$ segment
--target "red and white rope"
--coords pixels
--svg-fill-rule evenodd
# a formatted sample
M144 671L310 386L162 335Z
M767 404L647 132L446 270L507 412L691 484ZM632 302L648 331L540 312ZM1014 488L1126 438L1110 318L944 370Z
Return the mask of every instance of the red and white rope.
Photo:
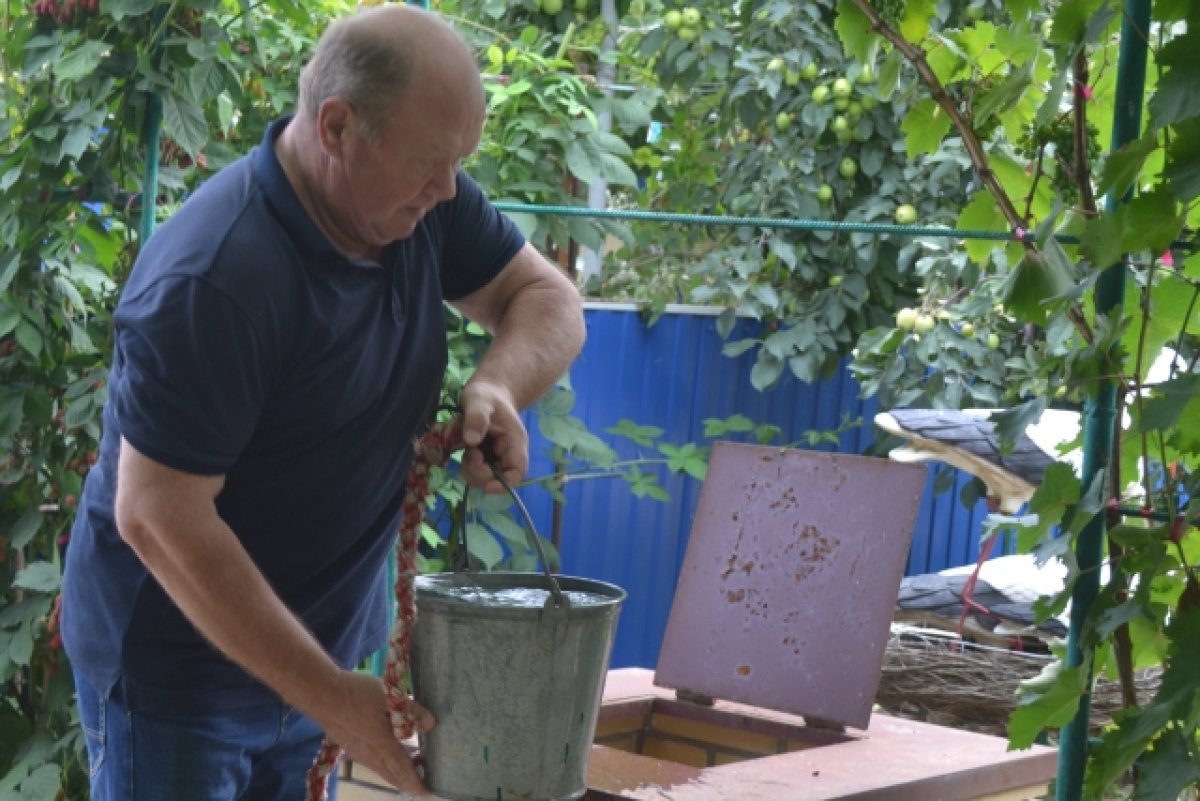
M415 603L414 580L417 573L416 557L425 503L429 494L429 478L432 468L444 465L453 451L459 447L458 437L459 429L454 423L438 423L416 443L413 464L406 480L397 545L397 577L395 587L397 614L390 638L383 683L387 697L387 706L394 733L398 740L405 740L413 735L415 722L412 713L412 700L403 687L403 678L408 666L412 631L415 620ZM326 801L328 789L328 778L335 768L341 755L341 748L326 737L308 774L308 801Z

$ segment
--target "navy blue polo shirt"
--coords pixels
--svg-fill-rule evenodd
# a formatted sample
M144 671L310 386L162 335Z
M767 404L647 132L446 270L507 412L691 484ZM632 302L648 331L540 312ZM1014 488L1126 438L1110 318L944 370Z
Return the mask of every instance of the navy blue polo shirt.
M353 262L338 253L305 212L273 152L272 143L288 122L274 123L261 146L210 179L148 240L124 288L115 315L115 343L99 460L88 475L68 552L64 580L63 635L69 658L94 687L107 694L119 681L168 706L234 707L271 700L272 693L213 649L182 614L115 530L113 501L120 437L154 460L187 473L226 476L216 507L285 604L301 618L338 663L350 667L386 642L389 594L381 569L396 531L412 441L436 403L447 358L442 300L466 296L492 280L525 243L514 225L491 206L473 180L459 172L456 198L432 208L411 236L386 248L380 262Z

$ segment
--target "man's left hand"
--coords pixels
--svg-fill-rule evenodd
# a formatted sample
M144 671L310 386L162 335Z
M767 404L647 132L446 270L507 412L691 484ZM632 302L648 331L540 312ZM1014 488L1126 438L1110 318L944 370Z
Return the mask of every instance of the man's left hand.
M510 484L515 485L523 479L528 469L528 436L510 392L503 386L484 380L472 379L463 389L460 401L463 410L462 437L467 447L461 462L462 472L468 483L493 493L505 492L503 486L496 480L480 446L487 440L491 452Z

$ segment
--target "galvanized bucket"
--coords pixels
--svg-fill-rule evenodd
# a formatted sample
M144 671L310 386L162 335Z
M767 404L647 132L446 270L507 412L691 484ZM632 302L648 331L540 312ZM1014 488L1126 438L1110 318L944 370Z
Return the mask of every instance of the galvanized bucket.
M579 798L586 790L586 771L620 606L627 594L615 585L583 578L554 576L562 592L548 596L543 606L502 605L488 599L507 590L546 590L548 577L535 573L445 573L418 576L415 581L417 618L410 652L414 698L437 716L437 727L420 737L428 787L437 795L459 801L566 801ZM571 601L574 593L588 593L587 603Z

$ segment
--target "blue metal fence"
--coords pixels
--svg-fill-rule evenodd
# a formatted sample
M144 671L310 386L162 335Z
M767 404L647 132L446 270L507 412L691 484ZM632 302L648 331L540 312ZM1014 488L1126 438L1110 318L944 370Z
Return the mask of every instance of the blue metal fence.
M863 426L841 434L838 451L860 454L875 438L871 421L876 404L859 398L857 385L845 370L829 380L809 385L787 376L772 392L757 392L749 382L753 355L733 359L723 356L714 311L695 307L671 307L654 326L647 326L632 305L590 304L586 311L588 341L570 376L577 398L575 413L595 433L626 419L663 428L668 443L702 442L705 419L740 415L781 427L784 441L798 441L806 430L835 430L846 413L863 419ZM621 479L583 480L566 485L561 548L565 573L610 581L626 589L630 596L621 614L612 665L655 667L701 484L694 479L665 475L662 482L672 496L669 503L635 498ZM948 468L932 466L906 570L908 574L930 572L976 559L981 522L987 511L981 505L967 510L957 496L968 477L956 475L953 489L935 495L933 485L936 472ZM552 506L548 493L527 489L522 493L543 536L551 530ZM545 440L533 429L531 476L552 473ZM624 458L637 456L637 449L618 439L618 450ZM752 321L742 321L734 337L749 333Z

